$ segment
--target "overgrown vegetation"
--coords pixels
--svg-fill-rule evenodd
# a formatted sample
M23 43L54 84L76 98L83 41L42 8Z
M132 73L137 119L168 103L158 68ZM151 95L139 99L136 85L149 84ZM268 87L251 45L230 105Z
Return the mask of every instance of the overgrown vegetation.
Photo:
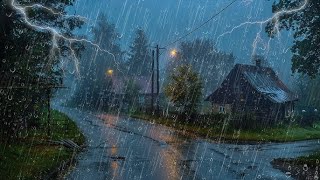
M73 37L72 31L82 26L84 22L79 17L73 16L64 16L66 13L65 9L73 4L74 0L60 0L42 1L36 0L26 1L18 0L14 1L8 0L2 0L0 4L0 82L1 86L0 91L0 108L1 112L0 121L0 131L2 138L13 139L17 137L22 130L28 129L35 125L34 122L41 114L42 110L46 103L49 92L55 86L62 85L62 69L60 65L60 58L69 58L70 54L77 56L82 49L82 44L78 42L70 42L61 36L69 37ZM61 32L60 36L56 36L53 42L53 32L46 28L43 29L32 27L26 23L26 19L35 24L54 28L56 32ZM13 3L17 6L22 6L39 3L44 6L50 8L54 13L49 13L47 9L36 6L25 8L19 8L26 10L25 14L14 8ZM24 19L24 15L29 17Z
M0 171L1 177L8 180L15 179L38 179L43 178L50 172L59 166L63 162L70 160L74 157L75 152L59 145L50 144L48 140L55 140L70 139L80 145L84 144L85 140L84 136L79 130L74 122L65 115L57 111L52 111L52 135L47 137L47 133L45 113L40 119L38 127L34 129L22 134L20 138L13 142L9 143L0 143Z
M316 152L309 155L303 156L296 158L285 159L285 158L274 159L271 163L272 163L273 167L279 169L288 175L294 177L294 179L318 179L318 169L320 162L320 152Z
M320 138L320 123L319 121L312 126L302 127L295 122L289 122L286 124L279 124L273 127L260 127L245 129L239 129L235 128L229 120L228 115L222 114L218 114L197 116L196 118L189 122L179 120L178 114L172 114L166 117L140 113L133 113L131 117L137 118L153 122L167 126L187 133L215 140L245 141L264 142L284 142L306 140L312 139L316 139Z

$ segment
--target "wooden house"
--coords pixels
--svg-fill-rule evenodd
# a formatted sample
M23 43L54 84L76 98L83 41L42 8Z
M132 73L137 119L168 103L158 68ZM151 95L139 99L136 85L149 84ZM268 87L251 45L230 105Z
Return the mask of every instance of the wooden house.
M236 64L219 87L210 95L205 99L212 103L212 111L219 113L242 114L250 114L254 116L258 119L264 120L271 123L289 116L292 115L294 108L294 102L298 100L297 95L290 91L287 87L270 67L262 67L259 60L254 65Z

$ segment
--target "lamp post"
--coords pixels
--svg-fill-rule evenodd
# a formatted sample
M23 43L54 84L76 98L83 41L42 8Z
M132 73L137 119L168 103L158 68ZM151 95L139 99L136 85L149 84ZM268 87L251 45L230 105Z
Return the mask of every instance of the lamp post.
M157 83L156 88L157 86L156 93L156 103L157 109L156 107L158 114L160 110L159 108L159 104L160 88L160 73L159 66L160 50L164 50L167 48L160 48L159 45L156 45L156 46L152 48L155 48L155 51L152 51L152 88L151 97L152 111L153 111L154 93L154 67L154 53L156 53L156 71ZM180 58L181 56L181 55L178 50L174 49L173 48L170 52L170 56L173 58Z
M160 77L159 62L160 54L160 50L164 50L167 48L160 48L159 45L156 45L156 55L157 71L157 93L156 91L157 96L155 97L157 97L156 101L157 107L157 113L159 113L160 109L159 103L160 87Z
M155 52L156 51L152 50L152 76L151 91L151 110L153 114L154 111L154 58Z
M109 68L110 69L107 69L105 73L106 77L105 77L107 84L106 84L103 92L101 92L101 96L102 100L101 102L101 106L104 107L104 104L109 106L106 106L109 108L110 107L108 103L110 100L112 90L113 86L113 78L114 70Z

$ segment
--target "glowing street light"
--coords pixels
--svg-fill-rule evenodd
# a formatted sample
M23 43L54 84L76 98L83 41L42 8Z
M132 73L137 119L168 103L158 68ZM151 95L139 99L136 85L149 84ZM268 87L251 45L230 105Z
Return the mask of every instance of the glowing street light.
M108 76L112 76L114 72L112 69L108 69L106 72L106 73Z
M170 51L170 54L172 58L174 58L178 56L178 51L175 49L174 49Z

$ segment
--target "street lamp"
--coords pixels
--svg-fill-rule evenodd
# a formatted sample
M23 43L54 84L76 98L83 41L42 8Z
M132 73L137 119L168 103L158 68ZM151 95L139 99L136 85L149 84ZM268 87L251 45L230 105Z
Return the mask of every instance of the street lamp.
M182 53L176 49L172 49L170 52L170 57L177 60L181 60L183 57Z
M178 56L178 51L175 49L174 49L170 51L170 55L173 59L174 58Z
M156 45L154 48L156 49L156 51L152 53L152 86L152 94L151 98L152 108L153 110L153 93L154 75L154 54L156 58L156 67L157 87L156 85L157 89L156 93L157 95L157 112L159 112L159 101L160 87L159 89L160 83L160 78L159 63L160 51L161 49L165 49L167 48L162 48L158 46L160 45ZM181 53L180 53L175 49L174 49L170 51L170 55L173 59L174 58L180 59L181 57Z
M106 71L106 75L111 76L113 75L114 71L115 70L109 69Z

